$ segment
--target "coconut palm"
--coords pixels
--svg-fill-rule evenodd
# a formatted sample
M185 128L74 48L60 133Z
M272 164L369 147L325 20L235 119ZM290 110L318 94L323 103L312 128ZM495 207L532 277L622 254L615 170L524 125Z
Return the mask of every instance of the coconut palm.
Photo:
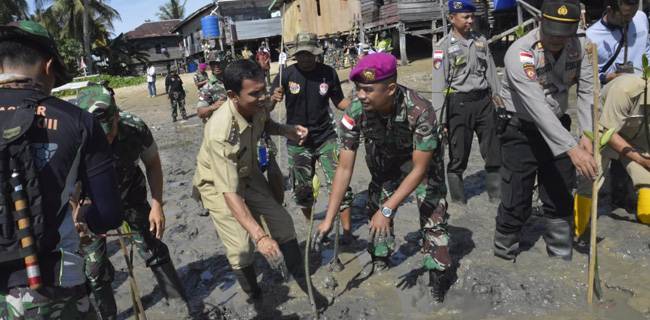
M156 15L162 20L183 19L185 12L185 5L187 0L184 1L183 4L180 4L180 0L170 0L169 2L159 7L159 11Z
M52 20L52 23L42 23L53 36L59 39L71 38L83 43L84 27L83 21L84 11L84 2L87 2L89 16L88 23L88 28L90 35L91 42L99 41L104 42L109 38L114 27L112 21L116 19L121 20L120 14L113 8L106 4L107 0L35 0L36 9L44 9L42 15L44 20ZM47 26L53 24L56 29L51 29Z
M24 19L28 17L28 5L26 0L0 0L0 18L0 25L4 25L10 22L15 20Z

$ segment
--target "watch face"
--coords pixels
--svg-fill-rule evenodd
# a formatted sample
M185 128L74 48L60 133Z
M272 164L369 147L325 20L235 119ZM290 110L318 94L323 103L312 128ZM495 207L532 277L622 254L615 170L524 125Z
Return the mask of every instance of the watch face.
M382 208L382 215L388 218L392 215L392 210L390 208L386 207Z

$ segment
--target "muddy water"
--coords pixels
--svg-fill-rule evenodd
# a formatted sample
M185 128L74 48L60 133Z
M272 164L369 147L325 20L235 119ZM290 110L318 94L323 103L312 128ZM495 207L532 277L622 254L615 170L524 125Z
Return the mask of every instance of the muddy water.
M345 267L342 272L332 273L327 268L332 256L331 247L321 255L309 255L314 286L328 301L328 307L319 315L324 319L650 319L650 228L636 223L634 215L618 209L600 216L598 223L600 277L606 303L590 306L586 303L588 247L577 245L571 262L547 257L543 238L544 218L533 214L522 232L522 251L515 264L492 256L492 239L497 205L488 201L483 180L485 173L475 140L469 166L465 174L465 186L469 200L466 206L450 205L451 222L450 226L454 281L443 304L433 304L428 285L429 277L422 267L422 256L419 250L418 215L414 197L409 197L399 209L395 223L397 249L391 261L393 268L379 273L370 273L371 266L366 248L368 238L365 214L366 189L370 178L365 164L363 147L359 150L352 185L355 196L353 208L353 231L359 238L355 244L343 248L339 258ZM151 127L160 149L165 179L165 211L167 218L167 229L164 237L190 300L189 306L178 304L167 305L151 273L136 253L134 273L149 319L312 319L308 298L294 282L287 284L262 256L256 255L255 266L265 302L259 306L248 305L228 265L223 247L210 218L190 197L196 155L200 146L203 125L197 117L171 124L167 99L163 97L147 99L146 86L117 90L118 101L124 109L140 115ZM124 260L116 242L112 240L109 244L110 257L116 268L116 280L113 284L119 308L119 318L134 319ZM429 92L428 61L417 61L410 67L400 67L400 83ZM286 192L285 203L294 220L298 238L303 249L308 225ZM328 199L323 190L316 205L316 224L323 219ZM188 90L188 114L192 115L196 89L186 84ZM281 168L287 169L286 148L282 142ZM332 276L339 285L332 290L323 283ZM344 93L352 90L351 84L344 83ZM191 75L184 75L185 83L191 83Z

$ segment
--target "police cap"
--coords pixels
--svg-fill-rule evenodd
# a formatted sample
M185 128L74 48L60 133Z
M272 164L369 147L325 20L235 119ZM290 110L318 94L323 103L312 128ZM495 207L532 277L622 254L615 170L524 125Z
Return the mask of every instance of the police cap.
M580 4L578 0L545 0L542 6L542 31L545 35L552 36L569 37L575 35L577 30L580 19Z
M448 3L449 12L451 13L466 12L474 12L476 11L476 7L474 3L470 0L450 0Z

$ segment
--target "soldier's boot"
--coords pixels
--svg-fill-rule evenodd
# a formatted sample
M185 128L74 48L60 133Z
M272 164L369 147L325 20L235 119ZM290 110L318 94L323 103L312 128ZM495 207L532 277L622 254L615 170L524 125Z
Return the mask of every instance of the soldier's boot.
M573 227L571 224L570 218L550 218L546 217L546 232L544 235L548 255L553 257L554 256L560 257L564 260L569 261L572 259L573 245Z
M454 173L447 173L448 184L448 188L451 198L454 203L462 204L466 204L467 202L464 189L462 176L458 174Z
M516 252L519 246L519 239L518 234L511 234L505 235L501 233L495 229L494 240L494 255L500 258L507 260L514 260L516 257Z
M501 198L501 175L497 172L490 172L486 174L485 181L487 193L489 198L490 202L495 203L500 202Z
M117 313L117 308L115 299L110 281L98 281L96 285L91 289L92 291L96 306L97 306L97 311L100 315L100 319L105 320L112 320L116 319Z
M233 271L240 286L244 292L248 295L247 303L260 303L262 300L262 292L259 286L258 286L256 274L253 265L250 265L241 269Z
M576 194L574 198L574 211L575 229L575 233L577 237L581 236L585 232L589 222L591 210L591 204L592 198L583 196Z
M183 287L175 268L172 262L170 261L159 265L151 267L155 277L165 297L168 302L173 299L179 299L187 303L186 295Z
M637 217L640 222L644 224L650 224L650 188L640 188L638 189L637 212Z
M284 257L286 266L288 271L296 281L301 290L306 294L308 294L309 290L307 281L305 272L302 253L299 247L297 239L294 239L279 245L280 250ZM328 303L327 299L313 287L312 290L316 304L319 309L325 307Z
M445 295L447 291L449 282L449 275L448 271L433 270L429 270L429 284L433 300L437 303L443 303Z

